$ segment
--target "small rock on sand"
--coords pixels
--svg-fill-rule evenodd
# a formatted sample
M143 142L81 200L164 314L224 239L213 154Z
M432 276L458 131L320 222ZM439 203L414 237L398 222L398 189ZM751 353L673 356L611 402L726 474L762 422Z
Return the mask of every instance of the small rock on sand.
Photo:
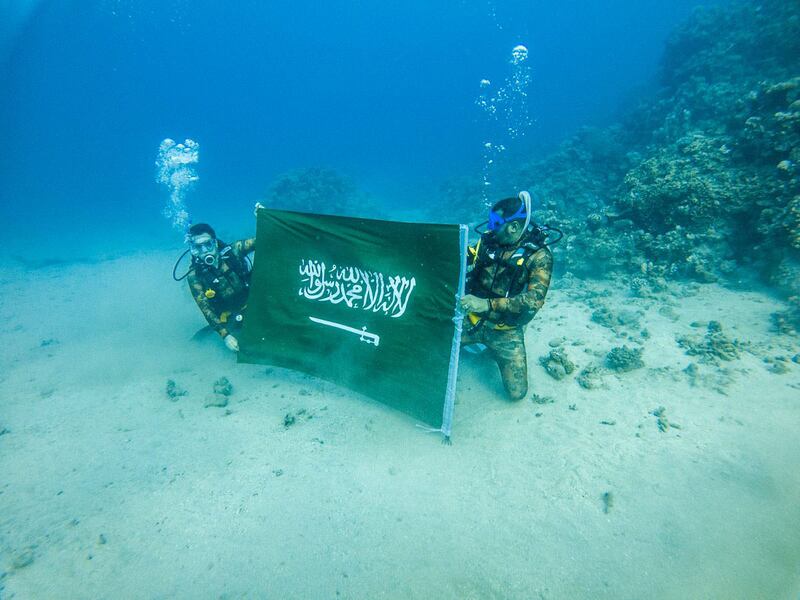
M28 566L34 562L35 556L32 548L26 548L14 557L12 561L12 568L16 570L21 569Z
M218 394L208 394L205 400L204 407L224 407L228 405L228 397L224 395Z
M233 392L233 387L231 383L227 377L220 377L214 384L213 388L214 394L225 396L230 396Z
M188 392L182 388L172 379L168 379L166 383L166 394L168 398L172 401L176 401L179 397L187 395Z
M557 380L561 380L568 375L574 372L576 368L575 364L571 361L564 350L559 348L550 351L547 355L540 357L539 362L550 376Z
M607 491L602 494L603 510L604 514L608 514L613 506L614 501L613 492Z
M547 396L541 396L534 393L530 398L533 403L541 405L554 403L555 401L553 397Z

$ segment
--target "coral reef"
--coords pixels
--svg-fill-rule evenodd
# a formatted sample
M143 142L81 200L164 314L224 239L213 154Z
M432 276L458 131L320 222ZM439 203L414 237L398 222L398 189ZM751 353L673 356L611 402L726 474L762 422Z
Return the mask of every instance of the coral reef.
M540 357L539 361L542 366L550 376L557 380L561 380L568 375L574 372L576 368L575 364L571 361L563 349L555 349L550 351L547 355Z
M787 299L787 307L785 310L774 312L771 316L774 329L780 333L796 336L800 331L800 296L792 296Z
M758 3L737 2L721 7L699 8L668 40L660 66L660 90L623 115L616 126L583 129L548 156L509 167L504 175L508 189L530 189L537 202L536 220L560 227L567 234L558 250L557 266L578 276L601 277L614 273L636 276L630 287L635 295L645 296L665 287L667 278L689 278L702 282L743 280L754 274L788 295L800 295L800 3L766 0ZM476 202L471 219L479 211L475 184L451 185L449 195L458 194L467 203Z
M265 204L269 207L327 214L362 216L376 216L376 203L371 202L368 196L358 188L353 180L333 169L313 167L294 170L279 175L272 183L265 199Z
M668 289L667 281L664 277L653 276L649 277L643 276L636 276L631 278L629 285L632 296L640 298L650 298L654 297Z
M595 366L588 366L581 371L576 379L580 386L587 390L604 388L605 384L603 380L604 371L601 367Z
M749 266L774 285L790 292L797 289L800 227L797 208L800 183L796 166L800 151L800 4L773 1L756 4L740 3L724 8L697 10L692 19L672 35L665 52L661 75L665 88L657 100L640 108L630 119L650 124L645 129L652 132L643 152L644 160L627 173L613 205L628 215L642 231L637 240L637 249L667 273L685 275L705 282L740 274L739 266Z
M613 348L607 355L605 360L606 366L610 369L619 373L623 373L644 367L644 363L641 358L642 352L642 348L630 348L626 346Z
M676 341L680 347L685 349L687 356L698 356L701 363L719 364L719 361L731 361L739 358L741 351L746 345L738 340L732 340L725 335L719 322L713 320L707 324L707 330L703 336L695 335L679 336Z

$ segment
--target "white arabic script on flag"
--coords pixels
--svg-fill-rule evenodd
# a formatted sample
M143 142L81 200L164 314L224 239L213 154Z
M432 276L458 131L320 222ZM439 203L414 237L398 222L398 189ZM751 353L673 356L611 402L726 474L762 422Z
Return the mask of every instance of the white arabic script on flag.
M298 294L310 300L338 304L343 303L350 308L382 313L394 318L402 316L406 311L411 294L417 284L414 277L409 278L397 275L387 276L378 272L351 267L333 265L329 267L322 261L302 259L299 268L302 286Z

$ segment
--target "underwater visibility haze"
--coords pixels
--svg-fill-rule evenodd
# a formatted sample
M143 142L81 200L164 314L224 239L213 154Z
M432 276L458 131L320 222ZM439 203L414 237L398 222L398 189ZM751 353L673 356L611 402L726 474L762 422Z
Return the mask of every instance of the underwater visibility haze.
M118 232L149 243L168 240L158 221L161 192L153 183L153 160L160 140L192 138L202 145L201 181L191 198L198 219L244 226L240 217L283 172L310 167L333 168L353 178L387 211L437 204L447 221L447 205L459 199L442 197L438 186L448 177L481 171L487 122L475 105L483 78L498 84L508 77L512 48L521 43L530 48L531 81L528 94L532 126L519 146L519 152L551 147L579 126L608 121L620 102L651 84L666 35L698 4L693 0L670 2L411 2L389 7L379 2L339 2L316 4L241 2L223 8L208 2L103 1L79 3L33 2L5 27L0 77L4 89L0 127L5 146L0 165L4 238L28 237L12 222L36 221L38 231L63 220L83 229L81 238L119 245ZM53 218L41 219L42 209Z
M7 322L0 333L0 599L57 598L657 598L800 598L800 219L800 5L794 0L509 0L288 2L156 0L0 1L0 285Z

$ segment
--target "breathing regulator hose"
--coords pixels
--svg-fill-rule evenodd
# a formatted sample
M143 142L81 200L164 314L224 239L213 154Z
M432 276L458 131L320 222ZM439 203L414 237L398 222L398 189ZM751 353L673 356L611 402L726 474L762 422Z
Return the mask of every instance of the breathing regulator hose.
M184 258L190 251L188 248L187 250L183 252L177 260L173 268L172 272L172 276L175 281L181 281L187 277L191 268L182 276L180 277L177 276L177 271L179 266Z

